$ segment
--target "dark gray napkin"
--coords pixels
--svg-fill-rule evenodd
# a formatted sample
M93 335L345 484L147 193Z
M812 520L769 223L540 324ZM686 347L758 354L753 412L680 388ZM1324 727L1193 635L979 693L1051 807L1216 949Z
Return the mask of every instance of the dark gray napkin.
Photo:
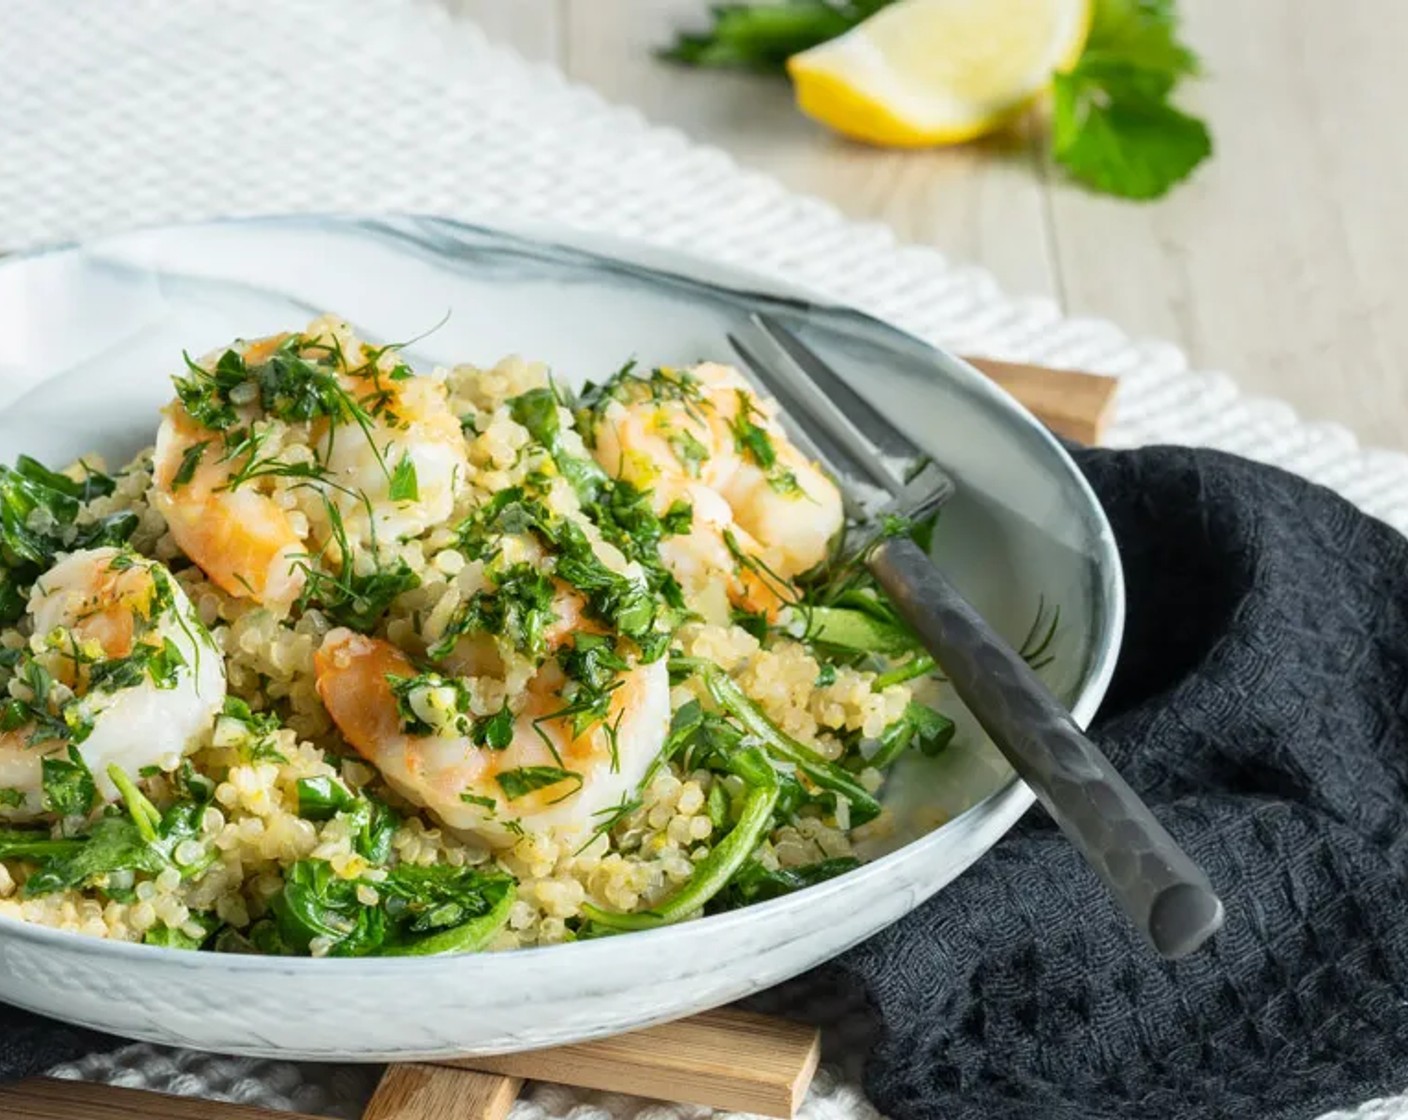
M39 1074L57 1065L75 1060L91 1054L112 1050L126 1044L123 1040L61 1023L5 1004L0 1004L0 1082L14 1081Z
M1131 453L1082 451L1077 458L1103 501L1119 542L1128 583L1129 618L1116 679L1095 726L1096 740L1210 877L1227 904L1227 925L1204 950L1179 963L1164 963L1147 950L1046 815L1036 808L986 857L912 916L799 982L818 991L859 985L879 1020L880 1039L866 1068L867 1094L893 1120L1309 1117L1408 1087L1408 541L1328 491L1282 472L1213 452L1155 447Z
M1078 458L1105 505L1120 544L1129 590L1129 618L1119 669L1095 731L1102 746L1190 853L1207 869L1229 907L1226 927L1203 952L1175 965L1157 960L1138 939L1039 808L953 885L901 923L788 988L835 998L839 988L863 992L882 1032L865 1074L869 1095L894 1120L1307 1117L1408 1087L1408 541L1329 492L1285 473L1212 452L1158 447L1135 452L1080 452ZM0 1007L0 1078L19 1077L113 1042Z

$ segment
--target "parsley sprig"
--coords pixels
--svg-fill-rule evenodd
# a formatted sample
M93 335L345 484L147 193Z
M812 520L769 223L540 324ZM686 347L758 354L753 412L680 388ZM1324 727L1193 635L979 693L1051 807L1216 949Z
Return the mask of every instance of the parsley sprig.
M1076 179L1095 190L1132 199L1152 199L1164 194L1212 153L1212 141L1205 123L1173 106L1171 97L1181 80L1199 73L1198 57L1177 38L1177 19L1172 0L1099 0L1085 50L1073 71L1055 76L1053 90L1052 152L1055 159Z

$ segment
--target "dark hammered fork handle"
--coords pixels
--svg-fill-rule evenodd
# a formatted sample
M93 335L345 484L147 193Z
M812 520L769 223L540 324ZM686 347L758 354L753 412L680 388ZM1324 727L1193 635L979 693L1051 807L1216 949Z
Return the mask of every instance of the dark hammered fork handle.
M992 630L918 546L905 537L883 541L871 554L870 568L903 617L934 656L962 700L1063 831L1094 868L1122 908L1158 952L1170 960L1192 952L1223 924L1223 906L1204 873L1192 862L1021 657Z

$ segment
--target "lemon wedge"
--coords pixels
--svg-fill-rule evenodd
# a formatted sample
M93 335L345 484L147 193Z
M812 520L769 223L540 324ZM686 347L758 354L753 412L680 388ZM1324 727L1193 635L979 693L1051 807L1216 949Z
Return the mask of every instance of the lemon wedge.
M801 111L846 136L879 145L913 147L962 142L994 130L1012 118L1049 86L1053 73L1073 66L1081 53L1090 24L1094 0L898 0L842 36L791 57L787 65Z

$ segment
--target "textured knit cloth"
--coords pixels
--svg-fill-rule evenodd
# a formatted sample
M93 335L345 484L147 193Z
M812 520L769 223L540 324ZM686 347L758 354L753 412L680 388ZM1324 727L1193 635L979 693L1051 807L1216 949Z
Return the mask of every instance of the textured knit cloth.
M878 1041L866 1069L867 1092L893 1120L1306 1117L1400 1088L1408 1077L1408 939L1404 865L1408 838L1408 540L1330 492L1284 472L1215 452L1155 448L1077 455L1116 528L1128 584L1129 616L1120 665L1095 733L1101 746L1215 883L1228 907L1227 925L1205 949L1178 964L1162 962L1134 934L1079 858L1038 808L960 879L903 922L790 986L795 991L861 988L878 1020ZM16 1078L110 1041L13 1014L0 1018L0 1072Z
M1204 950L1178 963L1163 962L1147 950L1046 815L1036 808L985 858L913 915L804 982L861 984L879 1018L881 1037L865 1073L869 1097L894 1120L1091 1120L1106 1117L1310 1117L1401 1088L1408 1076L1408 724L1408 540L1334 494L1292 475L1215 452L1153 448L1130 453L1084 452L1077 455L1115 527L1128 584L1129 614L1120 664L1095 729L1097 742L1216 885L1228 908L1225 927Z

